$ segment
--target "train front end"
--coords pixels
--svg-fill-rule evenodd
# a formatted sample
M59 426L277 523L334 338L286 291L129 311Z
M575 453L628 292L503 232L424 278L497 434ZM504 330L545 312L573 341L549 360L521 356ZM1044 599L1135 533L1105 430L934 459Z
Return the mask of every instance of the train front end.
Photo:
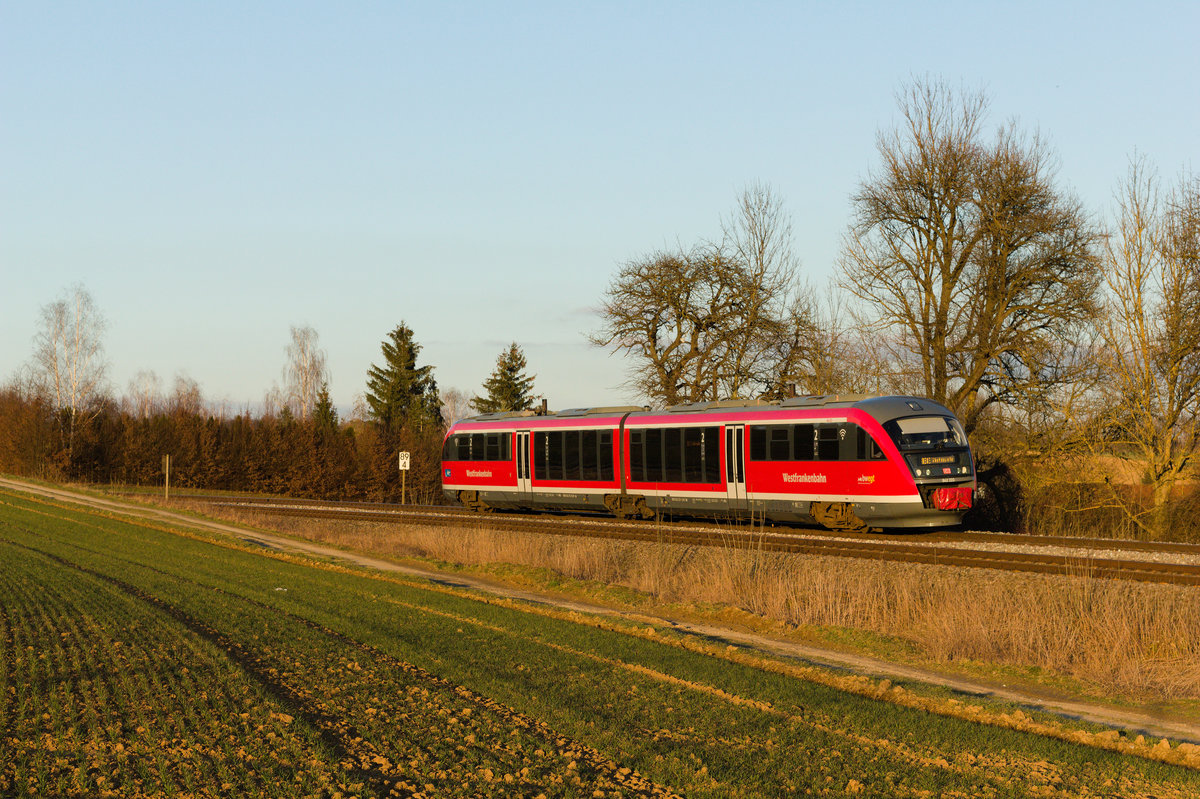
M973 457L966 434L960 422L950 410L930 399L909 397L888 397L869 400L859 405L878 421L889 440L890 458L911 482L922 503L910 513L900 526L935 526L959 524L974 502L977 485Z

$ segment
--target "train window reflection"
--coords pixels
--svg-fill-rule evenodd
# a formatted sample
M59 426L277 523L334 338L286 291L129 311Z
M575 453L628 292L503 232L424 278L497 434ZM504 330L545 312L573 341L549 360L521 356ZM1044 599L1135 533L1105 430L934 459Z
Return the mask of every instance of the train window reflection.
M915 451L962 448L966 446L966 435L957 419L939 416L922 416L890 420L882 426L901 451Z

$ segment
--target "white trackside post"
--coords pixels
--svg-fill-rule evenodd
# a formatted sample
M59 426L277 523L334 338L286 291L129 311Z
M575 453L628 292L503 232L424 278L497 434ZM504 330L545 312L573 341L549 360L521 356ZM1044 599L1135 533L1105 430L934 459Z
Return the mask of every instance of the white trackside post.
M402 504L406 504L406 474L410 467L410 453L407 451L401 451L398 455L398 465L402 479Z

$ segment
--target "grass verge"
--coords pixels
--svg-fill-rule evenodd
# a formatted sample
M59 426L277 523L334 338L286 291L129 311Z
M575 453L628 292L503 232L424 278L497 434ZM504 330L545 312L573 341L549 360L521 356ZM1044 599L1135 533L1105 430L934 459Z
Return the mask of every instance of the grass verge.
M229 516L329 544L491 576L509 583L624 607L716 620L914 665L931 665L948 672L1129 707L1148 707L1184 718L1200 718L1200 588L882 562L760 552L732 540L728 548L703 548L566 538L491 530L485 521L458 529L257 516L238 513Z

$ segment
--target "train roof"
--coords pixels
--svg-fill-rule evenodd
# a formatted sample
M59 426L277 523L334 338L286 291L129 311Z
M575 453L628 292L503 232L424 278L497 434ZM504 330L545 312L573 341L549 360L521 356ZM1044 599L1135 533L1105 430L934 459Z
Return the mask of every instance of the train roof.
M952 412L939 403L924 397L856 394L829 394L787 398L780 400L750 399L736 399L696 402L654 409L649 406L603 406L574 408L553 412L542 412L538 410L492 413L461 419L460 423L493 422L525 418L543 420L651 414L655 415L727 413L738 409L753 410L783 410L853 408L864 411L881 423L895 418L924 413L954 416Z

